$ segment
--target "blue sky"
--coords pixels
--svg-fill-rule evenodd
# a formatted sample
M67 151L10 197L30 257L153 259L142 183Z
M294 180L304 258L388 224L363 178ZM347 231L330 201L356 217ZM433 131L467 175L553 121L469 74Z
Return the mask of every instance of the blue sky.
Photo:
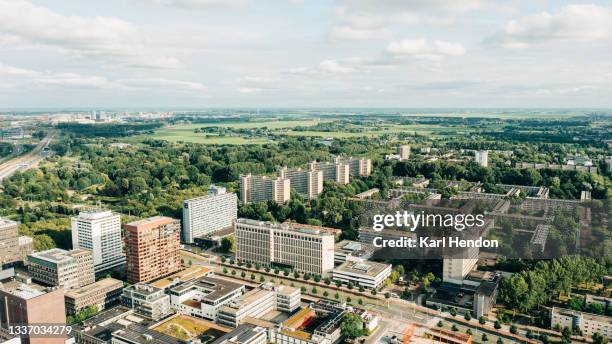
M0 107L394 107L612 107L612 5L607 1L584 2L580 1L396 0L126 0L84 1L0 0Z

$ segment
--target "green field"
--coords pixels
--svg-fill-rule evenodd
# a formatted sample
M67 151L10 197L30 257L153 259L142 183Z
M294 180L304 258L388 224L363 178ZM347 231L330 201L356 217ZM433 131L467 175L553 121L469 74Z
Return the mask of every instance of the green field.
M224 136L220 137L215 134L201 133L195 133L194 130L200 128L208 126L217 126L246 129L266 127L273 130L276 134L284 134L292 136L299 136L333 138L371 137L375 137L387 134L405 132L416 133L422 135L434 135L439 131L460 130L464 128L456 128L437 125L426 125L422 124L408 125L387 125L382 127L382 129L360 132L349 132L339 131L335 132L310 130L308 131L294 131L290 129L299 126L312 126L320 122L316 120L272 121L201 124L185 124L170 126L156 130L154 134L141 135L136 137L138 139L153 138L173 142L182 142L208 144L224 144L233 145L270 143L271 141L264 138L232 136Z

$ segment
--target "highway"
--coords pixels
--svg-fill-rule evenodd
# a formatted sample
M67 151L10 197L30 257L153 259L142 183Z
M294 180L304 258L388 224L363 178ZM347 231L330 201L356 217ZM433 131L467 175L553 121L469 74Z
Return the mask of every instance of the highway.
M44 159L42 152L44 148L50 144L54 136L53 134L50 134L42 140L33 150L23 155L14 158L1 164L0 167L0 181L5 180L3 179L8 178L18 171L26 170L37 165L40 161Z

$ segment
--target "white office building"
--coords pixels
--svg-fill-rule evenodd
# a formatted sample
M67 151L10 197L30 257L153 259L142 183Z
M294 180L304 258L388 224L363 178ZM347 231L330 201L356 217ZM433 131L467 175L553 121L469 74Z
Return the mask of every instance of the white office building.
M95 210L80 212L78 216L71 218L72 240L73 248L87 249L92 251L94 263L94 269L97 275L101 272L115 268L125 264L125 256L123 252L123 243L121 235L121 222L120 215L114 214L109 210Z
M235 193L226 193L225 188L217 187L210 187L208 195L184 201L183 210L182 240L186 243L194 243L194 238L204 236L232 226L233 220L237 219L237 204L238 200Z
M184 283L170 289L169 293L171 306L179 313L187 315L202 318L211 321L217 321L218 312L224 306L240 297L245 291L244 285L228 281L228 280L210 277L205 277L198 280Z
M322 275L332 271L334 264L334 235L323 228L290 223L276 224L267 222L245 219L238 219L234 223L236 242L236 258L242 261L261 264L267 266L275 264L292 267L295 271L312 273Z
M390 275L392 271L392 266L389 264L380 263L368 261L346 261L333 270L333 279L347 284L351 283L358 286L363 286L364 288L375 289L381 286Z

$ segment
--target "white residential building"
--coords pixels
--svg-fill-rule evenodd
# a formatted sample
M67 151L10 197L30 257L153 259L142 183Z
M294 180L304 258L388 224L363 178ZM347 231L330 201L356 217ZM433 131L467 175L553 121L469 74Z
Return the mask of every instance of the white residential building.
M594 333L598 332L600 334L605 338L612 339L612 317L588 313L561 308L553 307L551 313L551 327L558 325L562 328L567 327L571 330L576 327L580 329L585 337L592 337Z
M125 256L123 252L123 243L121 235L121 222L120 215L114 214L109 210L94 210L90 211L80 212L79 216L71 218L72 238L73 248L79 248L91 250L93 255L94 263L94 267L96 274L125 264Z
M385 280L388 278L392 271L392 266L389 264L380 263L369 261L363 261L359 262L355 261L346 261L333 270L333 279L347 284L349 283L371 289L375 289L381 286Z
M263 176L257 176L249 174L247 175L241 175L239 180L240 186L239 196L242 203L272 201L279 203L284 203L290 201L290 193L291 183L289 179L280 177L274 178Z
M237 217L237 197L235 193L226 193L225 188L211 188L208 195L184 201L183 210L182 240L186 243L193 243L195 238L211 234L225 228L231 227L233 222Z
M239 219L234 222L234 228L236 240L236 258L242 261L267 265L278 264L292 267L295 271L313 273L322 275L332 271L334 264L334 235L321 227L305 226L290 223L276 224L260 221L245 219Z
M487 167L488 165L488 151L486 150L480 150L475 152L475 161L480 165L484 167Z

